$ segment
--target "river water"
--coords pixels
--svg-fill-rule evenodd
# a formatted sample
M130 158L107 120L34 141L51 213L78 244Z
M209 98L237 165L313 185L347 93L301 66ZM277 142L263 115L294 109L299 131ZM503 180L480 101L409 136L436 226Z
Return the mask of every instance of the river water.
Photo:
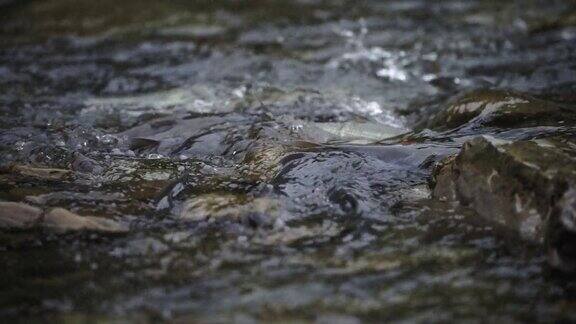
M472 321L547 322L576 319L573 282L547 267L545 252L479 219L472 210L430 198L429 180L433 163L458 150L467 134L444 135L418 127L457 95L475 89L509 89L545 100L568 104L576 103L576 7L573 1L423 1L269 0L125 1L47 0L43 1L0 1L0 200L24 202L45 208L64 207L79 214L111 218L131 228L127 234L68 233L63 235L36 231L0 231L0 316L13 320L154 322L161 320L216 323L269 321L339 323L395 321L418 322ZM14 164L72 170L72 177L60 178L14 174ZM521 136L494 127L486 132L505 139ZM411 141L396 136L417 130Z

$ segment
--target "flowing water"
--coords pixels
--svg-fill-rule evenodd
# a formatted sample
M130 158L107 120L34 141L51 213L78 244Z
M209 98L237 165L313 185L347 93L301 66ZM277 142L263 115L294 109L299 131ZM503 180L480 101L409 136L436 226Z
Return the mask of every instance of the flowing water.
M24 202L44 208L63 207L79 214L111 218L131 228L126 235L87 233L56 234L42 231L0 231L0 317L12 320L155 322L164 320L190 322L308 321L346 323L368 321L444 322L454 320L514 322L576 320L574 282L548 268L544 251L480 220L473 211L431 198L428 183L434 163L458 150L469 133L424 131L417 127L455 96L477 88L509 89L551 102L572 105L576 102L576 4L572 1L427 1L267 0L125 1L50 0L0 2L0 200ZM512 130L495 127L483 131L499 139L513 139L561 130L542 127ZM65 177L45 176L36 171L14 172L14 165L71 170Z

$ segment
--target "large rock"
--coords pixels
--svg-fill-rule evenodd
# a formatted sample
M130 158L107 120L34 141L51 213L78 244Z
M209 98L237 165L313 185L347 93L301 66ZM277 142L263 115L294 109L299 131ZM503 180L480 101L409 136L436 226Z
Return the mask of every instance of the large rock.
M432 181L433 196L438 199L459 202L472 208L481 216L519 233L521 237L529 241L546 244L550 247L550 261L554 266L565 269L576 269L570 260L576 260L576 152L573 148L576 142L572 137L563 136L536 140L512 142L497 140L486 137L479 137L465 143L460 152L455 156L447 159L435 170Z

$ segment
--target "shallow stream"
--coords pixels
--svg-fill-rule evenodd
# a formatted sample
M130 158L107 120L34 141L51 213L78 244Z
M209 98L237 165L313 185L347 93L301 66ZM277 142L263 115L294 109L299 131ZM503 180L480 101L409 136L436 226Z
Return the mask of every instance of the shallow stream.
M572 1L473 1L171 0L50 0L42 1L0 1L0 200L22 202L43 208L62 207L79 214L110 218L130 228L128 233L112 235L91 232L59 234L42 231L0 231L0 318L25 321L41 319L74 323L109 321L155 322L164 320L205 323L270 321L336 323L397 321L414 322L511 322L576 320L574 280L549 268L544 250L478 217L472 209L431 198L429 183L434 164L459 150L463 142L479 132L430 130L423 124L457 97L477 89L508 90L539 100L569 106L576 104L576 4ZM480 133L501 141L575 131L571 126L518 128L484 127ZM68 170L49 174L37 170L44 168Z

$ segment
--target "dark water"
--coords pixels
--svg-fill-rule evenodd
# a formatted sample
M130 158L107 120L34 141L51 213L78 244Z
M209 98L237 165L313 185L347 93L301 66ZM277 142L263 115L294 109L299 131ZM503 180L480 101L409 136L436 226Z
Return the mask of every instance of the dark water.
M44 207L64 207L80 214L112 218L131 227L129 234L113 236L90 233L58 235L41 232L0 231L0 316L10 320L44 319L73 322L170 320L188 322L311 321L345 323L368 321L444 322L457 320L510 322L575 320L573 282L548 268L543 251L495 228L464 208L430 199L428 184L433 163L456 151L469 133L418 132L410 141L394 136L409 132L446 104L452 96L477 88L510 89L545 100L573 106L576 101L576 4L572 1L242 1L117 1L49 0L0 2L0 200L21 201ZM10 166L27 165L74 170L70 179L49 179L14 173ZM519 129L491 128L484 132L507 140L560 130L545 128Z

